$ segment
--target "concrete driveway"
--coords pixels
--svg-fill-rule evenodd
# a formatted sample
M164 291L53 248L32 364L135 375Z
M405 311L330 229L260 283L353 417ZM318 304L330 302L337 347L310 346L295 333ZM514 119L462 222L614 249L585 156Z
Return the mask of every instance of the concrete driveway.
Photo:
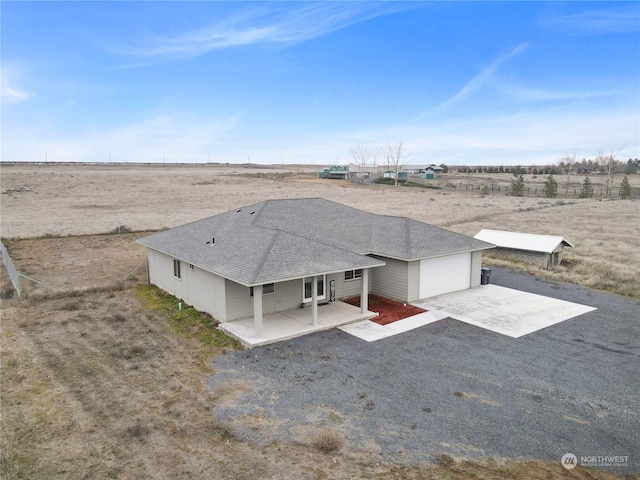
M412 304L428 311L384 326L368 320L353 323L339 327L343 331L359 338L370 342L409 331L446 318L450 318L514 338L518 338L594 310L594 307L495 285L485 285L479 287L429 298Z

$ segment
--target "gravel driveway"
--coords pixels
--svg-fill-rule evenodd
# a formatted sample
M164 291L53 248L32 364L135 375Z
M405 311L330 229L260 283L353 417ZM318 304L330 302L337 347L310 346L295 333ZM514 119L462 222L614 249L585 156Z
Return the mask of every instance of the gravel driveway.
M568 452L581 456L629 456L627 464L600 468L619 474L640 470L640 306L637 302L571 285L546 281L521 272L493 267L491 283L596 307L595 311L516 339L447 318L400 335L368 343L336 329L217 358L214 367L217 373L210 379L210 387L221 393L214 415L232 423L239 434L260 444L282 439L309 442L319 426L329 423L343 434L349 447L377 452L383 460L403 463L433 461L439 451L462 456L526 457L558 462Z

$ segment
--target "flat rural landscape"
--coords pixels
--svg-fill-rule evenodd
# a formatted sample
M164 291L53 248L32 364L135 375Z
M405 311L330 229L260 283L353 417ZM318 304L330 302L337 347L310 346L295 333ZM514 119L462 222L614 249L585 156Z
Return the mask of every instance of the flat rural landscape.
M563 236L576 247L567 251L561 265L551 271L489 256L484 263L529 282L541 281L541 292L580 290L583 302L597 295L599 313L589 325L589 345L597 343L602 321L616 316L606 308L618 301L624 318L606 348L595 348L592 360L615 370L618 360L627 382L639 355L636 339L624 340L624 331L638 332L640 292L640 250L638 246L640 200L596 193L604 188L605 176L592 175L594 198L578 198L573 192L581 186L585 176L558 177L558 197L545 199L541 193L546 175L524 175L527 191L521 198L504 194L512 175L447 173L415 187L356 183L317 178L318 165L18 164L1 165L0 235L22 277L23 299L18 299L3 268L2 275L2 411L1 478L333 478L463 479L482 478L640 478L635 472L583 467L567 470L554 460L537 447L516 456L470 446L464 455L435 430L423 461L410 454L390 453L375 442L358 441L346 428L357 420L327 407L325 414L292 426L301 410L284 419L269 412L269 396L280 380L258 369L258 356L216 330L214 320L189 308L178 311L177 300L146 284L146 249L134 241L141 236L269 199L320 197L376 214L402 216L472 236L483 228ZM620 429L619 419L629 414L631 428L638 427L633 405L623 405L636 385L603 383L621 399L598 402L598 385L583 386L578 378L575 389L586 398L576 408L594 413L591 420L572 415L566 401L555 398L544 415L567 408L561 419L577 426L576 435L592 433L583 422L606 428L608 415L615 415L611 429ZM298 345L313 349L314 342L308 338L302 344L291 344L288 351L262 350L272 372L278 362L303 354ZM293 372L282 395L302 398L313 390ZM345 342L318 336L317 346L328 351L310 353L324 363L335 360L329 350ZM639 434L622 435L616 449L591 454L638 455L637 447L623 442ZM456 345L469 331L451 323L443 334ZM417 343L409 358L418 365L431 351ZM547 349L542 343L527 347L533 359ZM530 395L551 396L555 385L546 385ZM493 336L474 337L484 348L491 349ZM628 175L634 192L640 187L640 175ZM304 374L313 381L319 378L312 364ZM355 399L366 406L376 392ZM571 363L573 350L557 358ZM562 365L548 365L555 381L557 371ZM355 395L372 389L355 385ZM524 429L536 424L532 419L521 422ZM617 187L624 176L616 175L612 183ZM246 397L255 404L242 410ZM437 368L434 356L425 363ZM456 391L462 399L474 394ZM406 422L397 428L416 429ZM460 417L454 422L464 433ZM597 439L586 445L597 449ZM601 433L618 438L616 431ZM442 372L455 371L451 363ZM569 343L570 333L560 332ZM432 397L446 403L447 397Z

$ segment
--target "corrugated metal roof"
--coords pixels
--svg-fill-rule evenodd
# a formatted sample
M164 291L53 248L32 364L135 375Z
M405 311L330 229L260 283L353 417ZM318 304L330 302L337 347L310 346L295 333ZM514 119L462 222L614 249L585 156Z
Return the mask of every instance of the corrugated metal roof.
M259 284L339 271L385 265L382 261L366 256L372 254L408 260L437 256L464 251L482 250L492 246L478 240L406 218L376 215L320 198L307 199L268 200L138 239L141 244L245 285Z
M566 246L573 247L573 245L561 236L556 236L493 230L483 229L473 237L486 242L492 243L498 247L509 248L538 252L551 253L556 250L558 246L562 244Z

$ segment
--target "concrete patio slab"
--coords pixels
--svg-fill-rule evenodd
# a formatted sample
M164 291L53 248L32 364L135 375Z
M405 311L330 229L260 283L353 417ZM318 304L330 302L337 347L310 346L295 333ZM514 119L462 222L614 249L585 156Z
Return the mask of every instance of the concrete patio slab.
M442 295L414 303L414 305L432 311L446 312L448 317L515 338L523 336L594 310L594 307L579 304L490 284L467 290Z
M369 319L377 315L373 312L360 313L360 308L339 301L318 305L318 320L317 325L312 325L312 317L311 308L297 309L271 314L263 315L263 334L260 338L255 335L253 317L220 324L219 328L238 340L245 346L250 348L273 343L332 328L351 323Z

